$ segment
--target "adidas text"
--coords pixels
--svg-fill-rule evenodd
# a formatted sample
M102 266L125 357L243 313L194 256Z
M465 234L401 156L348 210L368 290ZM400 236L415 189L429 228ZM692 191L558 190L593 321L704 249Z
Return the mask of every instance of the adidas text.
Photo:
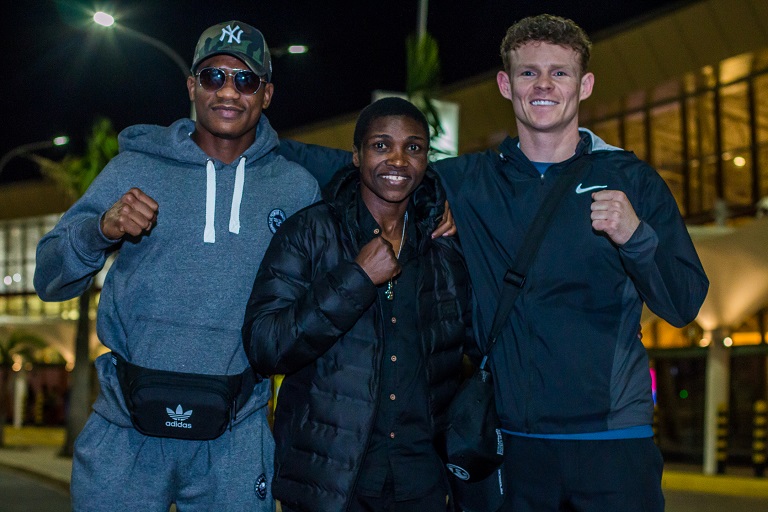
M191 424L180 421L166 421L164 425L168 427L183 428L192 428Z

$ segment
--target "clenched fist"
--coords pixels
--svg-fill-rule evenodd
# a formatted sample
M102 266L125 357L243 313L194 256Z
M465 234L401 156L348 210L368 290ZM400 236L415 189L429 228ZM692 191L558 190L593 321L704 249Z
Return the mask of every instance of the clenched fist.
M138 236L151 230L157 222L158 203L138 188L131 188L101 217L101 231L107 238L115 240L120 239L126 235Z
M639 225L640 221L636 214L634 209L624 192L616 190L601 190L592 194L591 217L593 230L604 232L615 244L622 245L628 241Z
M360 252L355 260L363 269L376 286L380 285L390 280L400 273L401 269L398 261L391 244L381 236L378 236L362 247Z

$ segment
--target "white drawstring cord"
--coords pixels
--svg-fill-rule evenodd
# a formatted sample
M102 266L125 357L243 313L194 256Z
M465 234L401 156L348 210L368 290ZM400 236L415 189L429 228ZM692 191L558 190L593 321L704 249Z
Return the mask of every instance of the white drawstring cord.
M240 208L243 192L244 177L245 157L241 157L236 170L235 183L233 193L229 226L229 231L232 233L239 234L240 228Z
M211 159L208 159L206 166L206 178L207 183L206 194L206 219L204 233L204 243L215 243L215 219L216 197L216 183L215 168Z

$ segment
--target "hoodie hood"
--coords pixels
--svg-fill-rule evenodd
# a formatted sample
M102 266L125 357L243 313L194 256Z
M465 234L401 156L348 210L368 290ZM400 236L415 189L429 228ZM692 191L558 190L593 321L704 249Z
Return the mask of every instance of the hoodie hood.
M203 231L203 242L208 243L215 243L216 239L215 227L216 203L216 180L217 168L221 169L226 165L208 156L192 139L191 135L195 128L195 123L189 119L180 119L168 127L149 125L137 125L126 128L118 136L120 151L134 151L157 156L184 164L205 166L206 193L205 224ZM279 144L277 134L272 128L266 116L262 114L256 128L255 142L237 159L235 179L232 194L229 224L229 231L237 235L240 231L240 209L242 201L246 163L256 161L273 151Z
M207 160L212 159L190 138L195 128L195 124L192 120L184 118L177 121L167 127L155 125L140 124L131 126L123 130L118 136L120 151L135 151L158 156L183 163L204 165ZM255 141L241 156L250 161L260 158L278 147L279 142L277 134L271 126L266 115L262 113L256 129Z

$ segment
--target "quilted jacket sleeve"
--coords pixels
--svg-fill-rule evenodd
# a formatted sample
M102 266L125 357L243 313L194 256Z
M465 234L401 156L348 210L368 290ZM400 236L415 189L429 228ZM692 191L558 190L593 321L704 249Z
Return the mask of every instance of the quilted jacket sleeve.
M247 305L242 333L245 350L254 369L262 375L290 374L313 362L324 353L357 322L360 317L376 301L377 289L358 263L341 258L337 239L317 224L317 208L311 208L287 220L274 237L262 261Z

